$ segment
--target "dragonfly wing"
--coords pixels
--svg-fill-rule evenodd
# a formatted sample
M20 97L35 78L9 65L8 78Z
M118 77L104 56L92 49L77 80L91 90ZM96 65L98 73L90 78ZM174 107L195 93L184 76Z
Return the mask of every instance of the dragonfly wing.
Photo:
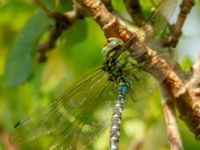
M172 53L173 50L165 49L163 47L161 51L161 47L162 33L166 31L165 28L167 26L167 22L171 17L176 8L177 2L176 0L162 0L157 7L154 12L149 18L147 22L136 34L137 37L142 41L144 41L145 45L157 51L158 55L164 59L170 66L173 69L176 63L175 58L175 52ZM160 65L155 63L157 58L161 59L158 57L153 59L151 58L142 57L146 54L146 51L136 50L134 56L136 58L142 60L139 66L144 66L153 72L154 70L155 72L161 69L162 69ZM138 45L140 45L141 43L138 44L138 42L134 43L136 41L132 41L132 49L139 49ZM164 73L163 75L158 75L158 79L160 83L162 81L167 77L167 73L165 77ZM150 26L150 25L154 27L150 29L149 30ZM124 47L128 45L127 43Z
M111 112L108 110L105 114L109 112L110 116L104 116L104 114L98 115L98 111L102 108L106 111L104 108L112 107L114 104L115 89L112 85L108 80L107 74L101 70L97 70L76 84L59 98L54 102L50 104L45 107L40 109L29 116L17 124L11 132L10 136L12 141L16 141L17 143L21 143L33 140L41 136L51 134L58 137L58 139L63 138L63 142L66 146L72 144L74 139L76 142L76 137L81 137L78 135L85 135L84 138L90 140L83 144L87 145L95 136L97 134L106 126L105 121L109 122L108 120L111 116ZM58 149L62 144L60 144L60 140L56 140L52 146ZM89 130L95 130L91 133L92 135L90 139L85 136L90 133ZM111 87L107 90L111 91L106 91L107 87ZM103 92L103 97L101 96Z
M48 149L53 150L58 150L62 149L71 150L83 150L88 149L88 147L96 137L106 129L110 123L114 104L116 98L117 92L113 87L112 83L108 82L106 84L100 92L94 96L86 98L91 102L89 103L88 103L86 107L82 110L80 115L78 119L83 121L82 122L78 121L77 120L73 122L70 127L65 129L59 137L55 138L55 139L50 145ZM98 87L94 87L97 88L102 88L102 86ZM108 139L105 141L109 141L109 137ZM93 107L93 109L89 108Z
M166 27L168 22L172 16L176 8L177 4L177 0L161 0L160 2L155 9L152 14L148 19L147 23L140 29L139 30L137 34L139 38L144 40L145 44L154 49L157 51L159 51L161 46L160 47L160 42L162 38L162 33L165 33L166 31L165 27Z
M130 77L131 79L131 83L129 95L131 99L135 102L137 102L144 99L145 98L158 87L157 84L156 80L148 73L144 71L142 71L142 69L137 68L133 68L131 73L134 74Z

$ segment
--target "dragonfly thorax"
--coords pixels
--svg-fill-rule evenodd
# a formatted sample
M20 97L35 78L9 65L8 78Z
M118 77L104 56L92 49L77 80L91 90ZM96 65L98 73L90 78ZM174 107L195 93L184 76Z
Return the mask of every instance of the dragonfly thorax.
M105 62L102 68L104 71L108 73L108 79L111 81L115 81L120 77L122 76L122 69L116 65L115 60L114 62L111 58L109 61Z
M105 61L102 68L104 71L108 73L109 77L108 77L110 81L115 81L120 77L122 76L122 70L118 62L117 58L114 58L114 56L117 50L119 50L124 44L123 40L122 40L118 38L108 38L108 42L106 46L103 48L102 53L103 51Z

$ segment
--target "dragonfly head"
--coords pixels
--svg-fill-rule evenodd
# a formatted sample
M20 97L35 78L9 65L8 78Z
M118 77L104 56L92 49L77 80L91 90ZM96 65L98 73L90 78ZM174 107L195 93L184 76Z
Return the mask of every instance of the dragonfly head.
M107 44L106 45L102 50L102 52L106 58L109 58L111 53L112 52L117 49L121 48L124 44L123 40L120 40L122 39L111 37L113 38L108 38Z

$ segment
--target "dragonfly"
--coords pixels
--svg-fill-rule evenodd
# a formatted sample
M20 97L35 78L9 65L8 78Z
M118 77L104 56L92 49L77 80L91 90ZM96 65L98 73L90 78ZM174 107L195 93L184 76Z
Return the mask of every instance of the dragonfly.
M152 84L147 84L151 79L152 77L141 69L135 60L131 56L127 50L134 41L130 38L131 40L124 44L122 40L116 38L112 38L106 47L104 47L103 51L105 59L103 65L82 79L65 92L53 102L46 106L37 110L16 124L10 134L10 139L16 143L21 144L34 140L46 135L51 135L55 137L52 142L48 145L47 149L52 150L81 150L90 149L93 141L110 125L110 121L111 119L110 140L110 150L117 150L118 148L120 132L122 109L125 101L130 98L136 101L143 98L144 95L136 94L144 90L144 86L148 89L152 89ZM166 25L166 20L170 18L176 6L175 0L162 0L150 18L148 24L160 24L153 36L151 34L151 42L147 35L144 39L145 32L149 31L147 25L145 25L137 32L133 34L133 36L137 35L142 40L150 47L156 47L159 39L158 37Z

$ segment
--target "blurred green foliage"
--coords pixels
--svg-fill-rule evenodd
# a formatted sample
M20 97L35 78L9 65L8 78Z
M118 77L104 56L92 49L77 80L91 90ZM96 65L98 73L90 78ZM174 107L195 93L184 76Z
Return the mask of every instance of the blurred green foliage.
M11 49L6 62L5 69L5 81L6 86L15 86L20 84L27 80L33 70L32 57L32 54L34 58L36 54L34 50L35 50L38 44L38 42L41 36L47 29L47 28L50 24L50 20L43 12L39 11L38 11L31 17L21 33L19 34L14 43L12 49ZM15 72L13 72L13 68L15 68Z
M43 64L37 64L34 51L40 36L44 33L51 22L38 8L32 0L2 0L0 4L0 80L0 130L8 135L14 124L36 109L49 103L54 100L57 96L68 88L79 78L84 74L97 67L102 64L102 58L101 49L104 45L105 39L104 35L99 26L90 18L85 19L77 22L65 32L62 35L57 44L56 48L51 51L48 55L48 61ZM126 108L123 114L123 122L120 146L120 150L126 150L127 147L142 144L144 150L168 150L169 146L167 142L167 138L161 103L159 90L155 90L152 94L148 95L146 99L138 103L130 102L126 104ZM195 139L193 135L182 121L179 121L180 130L185 150L196 150L200 148L200 144ZM71 1L60 1L62 5L55 5L55 0L43 0L50 10L71 10ZM109 141L104 139L108 134L108 130L104 133L94 142L95 149L107 149ZM26 149L43 149L49 143L48 137L46 141L42 139L31 144L25 145ZM121 0L113 0L112 3L120 13L127 18L129 17ZM6 150L6 146L1 131L0 134L0 150ZM187 59L183 62L183 67L189 68L192 62ZM148 5L143 0L144 6Z

